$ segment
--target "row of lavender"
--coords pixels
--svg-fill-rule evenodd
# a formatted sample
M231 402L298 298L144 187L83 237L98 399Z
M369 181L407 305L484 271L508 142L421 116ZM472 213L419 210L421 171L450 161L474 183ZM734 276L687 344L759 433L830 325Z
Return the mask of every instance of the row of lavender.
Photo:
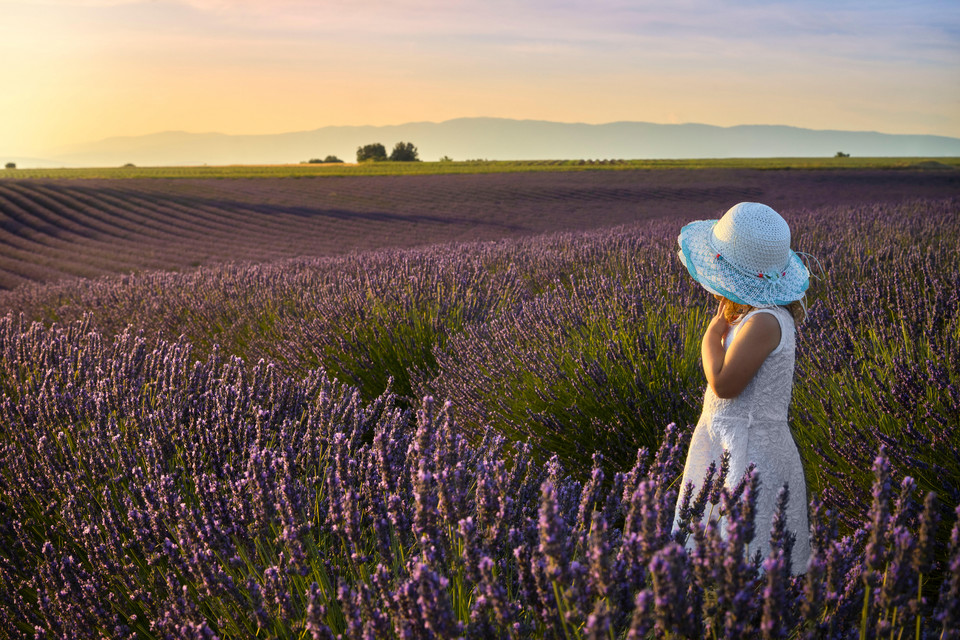
M932 493L921 502L912 477L894 485L888 456L877 457L869 517L849 536L839 537L835 514L816 499L811 503L813 555L803 577L791 577L791 538L778 514L771 523L753 521L757 492L770 490L755 471L728 480L725 460L707 470L702 492L684 491L680 512L674 513L677 480L689 430L668 426L655 457L640 449L631 468L608 476L596 456L591 474L581 480L566 474L556 456L543 465L530 463L530 446L514 445L490 431L475 447L461 435L448 410L427 397L418 412L400 410L389 393L365 405L355 392L317 372L299 380L282 377L269 363L252 366L218 353L198 362L188 342L151 342L126 332L110 344L85 321L49 329L0 320L3 389L0 491L0 623L10 637L273 638L508 638L783 637L957 637L960 609L960 524L953 524L947 570L933 560L939 509ZM749 558L749 545L758 536L771 536L770 557ZM938 570L947 577L930 598L924 586ZM699 522L706 509L722 518ZM781 489L779 504L785 508L790 494Z
M391 376L402 406L426 392L453 401L460 432L476 445L488 424L507 437L506 452L522 441L541 468L555 452L577 480L589 478L592 451L605 453L601 467L609 479L633 465L638 445L654 450L662 440L664 423L688 424L695 420L703 382L698 362L698 340L710 309L705 297L677 267L673 253L677 224L659 223L599 233L558 235L528 240L358 255L345 258L211 269L191 274L157 274L25 290L7 296L5 304L35 316L66 321L93 312L87 321L108 339L130 322L147 332L186 337L200 359L214 352L273 362L274 375L302 377L315 365L358 387L366 400L377 400ZM960 260L955 249L960 239L957 200L800 212L789 216L800 248L818 255L825 268L824 281L814 284L815 302L801 336L793 427L805 459L811 489L838 518L839 533L851 534L870 519L871 463L883 443L897 483L912 476L922 492L935 491L941 498L936 514L947 522L934 537L933 571L925 575L922 594L932 601L950 571L947 547L954 506L960 501L960 434L960 350ZM861 553L864 538L852 538L851 554Z
M700 172L697 186L686 186L688 172L618 172L405 176L309 180L259 179L187 180L0 180L0 289L12 288L31 280L50 282L73 276L86 277L148 269L176 270L233 259L263 261L298 255L336 255L352 250L420 245L427 241L472 240L528 234L549 229L604 226L638 219L638 202L673 200L673 207L695 208L736 197L757 196L760 188L739 184L743 175L726 173L725 180ZM768 174L780 193L788 184L803 190L806 172L795 174ZM905 181L906 187L922 194L928 174L918 173Z
M462 428L476 436L489 424L512 440L530 440L542 461L557 452L569 466L587 472L593 451L605 454L608 472L628 467L638 446L657 447L664 423L690 424L696 420L704 382L699 363L699 338L710 312L709 298L683 272L673 253L679 219L598 232L561 234L530 239L361 254L346 257L211 268L185 274L149 274L23 289L0 298L0 310L20 311L35 319L69 321L90 313L96 327L110 337L128 325L175 340L182 335L204 355L217 344L224 354L272 362L286 375L301 376L320 365L331 375L358 388L366 401L379 396L389 384L406 401L428 394L452 400ZM868 468L880 444L887 444L899 475L914 474L924 491L937 491L948 504L960 503L960 317L960 218L957 199L788 212L798 247L819 257L824 273L813 285L810 317L800 334L793 428L806 463L809 483L839 515L846 532L864 517L871 481Z

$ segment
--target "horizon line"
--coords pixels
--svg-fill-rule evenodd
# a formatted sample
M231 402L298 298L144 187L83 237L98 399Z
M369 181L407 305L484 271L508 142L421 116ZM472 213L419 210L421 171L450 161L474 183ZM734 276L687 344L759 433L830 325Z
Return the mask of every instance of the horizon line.
M220 131L190 131L179 129L168 129L139 134L116 135L78 143L72 143L66 146L80 146L114 140L122 140L174 134L197 136L260 137L300 134L329 129L361 129L366 128L377 129L421 125L441 125L459 121L474 120L487 120L526 123L555 124L577 126L599 127L626 124L636 124L668 127L697 126L721 129L733 129L741 127L757 127L778 128L830 133L864 133L895 136L917 136L960 140L960 136L922 133L896 133L867 129L823 129L784 124L743 123L732 125L719 125L700 122L685 122L671 123L640 120L619 120L595 123L576 121L551 120L532 118L513 118L498 116L462 116L438 121L422 120L380 125L364 124L355 125L345 124L324 125L309 129L278 131L270 133L227 133Z

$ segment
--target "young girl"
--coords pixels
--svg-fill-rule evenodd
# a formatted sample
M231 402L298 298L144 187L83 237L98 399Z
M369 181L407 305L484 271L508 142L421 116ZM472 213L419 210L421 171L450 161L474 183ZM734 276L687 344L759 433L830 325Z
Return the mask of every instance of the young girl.
M780 487L788 485L787 529L796 536L792 552L792 573L805 573L810 554L806 486L799 453L788 426L787 415L793 384L795 348L795 324L803 320L806 311L802 301L809 284L809 271L790 246L790 229L779 213L764 204L743 202L731 207L720 220L695 221L681 228L679 257L693 278L720 301L702 340L702 360L707 383L702 413L692 438L684 469L681 488L692 482L696 493L711 461L719 463L724 449L729 451L729 469L725 484L730 488L740 480L749 464L755 463L761 485L756 504L755 536L749 548L751 558L759 548L763 558L769 553L769 534Z

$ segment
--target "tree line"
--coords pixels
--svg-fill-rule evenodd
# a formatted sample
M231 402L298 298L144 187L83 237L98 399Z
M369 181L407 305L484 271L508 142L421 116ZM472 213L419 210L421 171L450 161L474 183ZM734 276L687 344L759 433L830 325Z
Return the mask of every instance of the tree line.
M413 162L420 161L416 146L408 142L397 142L388 158L384 145L380 143L374 143L361 146L357 148L357 162L374 161L409 161Z

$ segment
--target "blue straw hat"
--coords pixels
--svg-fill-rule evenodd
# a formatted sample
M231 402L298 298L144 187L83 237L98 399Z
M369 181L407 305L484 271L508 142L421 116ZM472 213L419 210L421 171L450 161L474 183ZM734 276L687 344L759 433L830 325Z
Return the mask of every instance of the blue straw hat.
M797 253L791 250L789 225L777 212L768 206L760 203L742 202L730 208L720 220L702 220L689 223L682 228L678 238L680 259L694 279L710 292L721 295L734 302L757 307L784 305L802 299L809 285L810 272Z

